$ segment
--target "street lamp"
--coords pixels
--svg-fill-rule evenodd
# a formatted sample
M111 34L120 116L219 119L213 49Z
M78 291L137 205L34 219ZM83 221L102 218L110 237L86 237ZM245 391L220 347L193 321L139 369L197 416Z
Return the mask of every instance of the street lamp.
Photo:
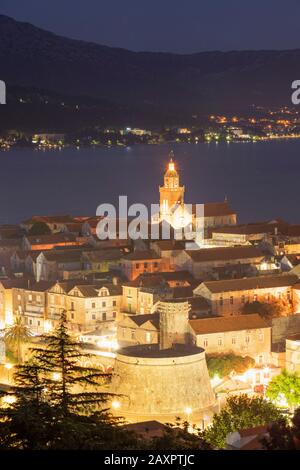
M112 408L115 409L119 409L121 407L121 403L119 401L115 400L112 402Z

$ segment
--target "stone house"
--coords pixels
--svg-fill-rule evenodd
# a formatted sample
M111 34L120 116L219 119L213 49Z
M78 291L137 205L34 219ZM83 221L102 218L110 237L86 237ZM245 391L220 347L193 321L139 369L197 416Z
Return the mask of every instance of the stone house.
M36 260L36 280L56 280L63 276L62 275L63 271L81 270L82 266L82 250L70 250L56 250L44 251L39 254Z
M39 334L43 334L48 331L47 320L47 291L53 284L53 282L45 281L35 282L28 281L27 286L25 287L17 287L13 288L13 316L19 315L22 317L24 324L28 326L32 332Z
M129 281L136 279L140 274L147 273L157 273L161 271L172 271L169 259L165 258L162 258L158 255L152 250L147 250L143 251L135 251L122 258L121 263L121 267L122 271Z
M176 255L174 261L176 270L187 270L197 279L207 279L214 278L218 269L228 266L229 267L236 267L236 271L240 273L243 267L245 271L255 267L264 260L264 256L262 252L255 247L251 246L239 246L237 247L222 247L193 250L185 250Z
M153 314L131 315L127 315L118 323L117 328L117 340L120 345L141 344L154 344L158 343L159 317L158 312Z
M110 284L91 284L80 282L81 283L69 281L70 282L57 282L48 292L48 316L53 320L54 324L58 314L65 310L70 328L76 332L88 331L97 328L102 331L111 329L119 317L121 305L122 295L121 287L112 283Z
M207 354L225 354L232 353L243 356L247 355L253 358L258 365L268 365L271 355L271 326L257 314L250 314L248 315L241 315L233 317L221 317L196 319L189 322L194 339L196 345L205 349Z
M205 281L194 289L194 294L202 296L210 303L213 315L225 316L236 315L240 314L244 306L247 302L251 303L256 301L263 302L272 302L280 300L288 309L293 307L293 285L299 281L298 277L294 275L289 275L284 274L272 276L260 276L249 278L236 279L213 281Z

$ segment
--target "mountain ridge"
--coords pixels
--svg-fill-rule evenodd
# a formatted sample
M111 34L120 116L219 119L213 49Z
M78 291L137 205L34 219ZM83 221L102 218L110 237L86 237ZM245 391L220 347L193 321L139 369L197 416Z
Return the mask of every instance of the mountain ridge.
M72 96L86 95L124 106L145 106L163 110L167 107L172 113L188 113L237 112L253 104L265 106L277 106L291 104L291 82L300 77L300 49L283 50L213 51L182 54L163 52L132 51L66 37L41 29L27 22L20 22L4 15L0 15L0 78L6 81L7 86L17 86L39 88Z

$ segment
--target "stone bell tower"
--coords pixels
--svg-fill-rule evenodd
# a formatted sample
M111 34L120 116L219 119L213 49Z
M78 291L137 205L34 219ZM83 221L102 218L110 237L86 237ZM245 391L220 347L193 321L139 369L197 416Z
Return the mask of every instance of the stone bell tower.
M180 186L179 174L176 169L175 164L173 160L173 151L169 155L170 159L167 170L164 175L164 185L159 187L160 197L160 219L165 221L171 222L172 216L172 212L177 204L182 205L184 202L184 193L185 189L184 186Z

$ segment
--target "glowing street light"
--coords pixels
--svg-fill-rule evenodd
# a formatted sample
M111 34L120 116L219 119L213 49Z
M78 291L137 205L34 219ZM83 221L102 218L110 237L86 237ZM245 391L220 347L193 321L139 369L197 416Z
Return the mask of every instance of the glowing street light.
M185 414L189 417L190 416L192 412L192 408L190 407L186 407L184 411L185 411Z
M121 403L119 401L115 400L112 402L112 408L115 409L119 409L121 407Z

